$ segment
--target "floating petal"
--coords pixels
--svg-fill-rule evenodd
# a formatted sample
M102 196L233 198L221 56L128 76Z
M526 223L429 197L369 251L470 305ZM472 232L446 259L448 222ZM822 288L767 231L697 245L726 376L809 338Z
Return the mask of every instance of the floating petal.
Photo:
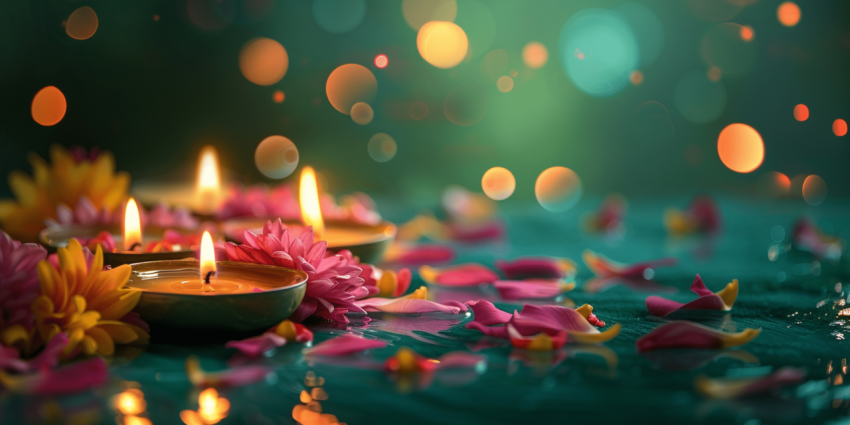
M538 299L554 298L562 293L570 291L575 288L575 283L566 283L559 279L550 280L536 279L531 279L523 281L518 281L514 280L508 281L497 281L493 283L503 300Z
M711 379L704 375L697 376L694 383L696 391L705 397L716 399L730 399L755 395L776 390L785 386L794 384L805 378L806 372L802 369L790 367L783 367L770 374L765 376L741 379Z
M510 261L497 260L495 264L497 269L501 272L509 279L523 279L530 278L553 279L562 279L575 276L577 268L576 264L572 260L565 258L541 257L523 257Z
M462 309L456 306L448 306L424 299L410 298L393 299L381 298L369 298L364 300L355 301L355 305L362 308L368 312L379 312L401 314L412 314L438 312L453 314L458 314Z
M58 395L78 392L103 385L106 381L108 373L106 365L102 358L96 357L84 361L76 362L58 369L46 369L36 373L10 376L0 369L0 382L6 388L13 392L35 395Z
M305 355L314 356L345 356L361 352L366 350L387 347L386 343L382 341L368 339L351 334L346 334L322 342L309 349L305 350Z
M624 264L615 262L602 255L597 254L590 250L585 250L582 255L584 262L595 275L601 277L620 277L629 278L648 279L653 276L646 276L647 270L671 266L677 264L676 258L668 258L632 264Z
M490 269L482 265L474 263L468 263L459 265L442 268L436 268L428 266L422 266L419 270L420 275L427 283L448 286L472 286L484 283L492 283L499 279L498 275Z
M273 332L265 332L262 335L241 340L228 341L224 346L228 348L234 348L238 350L242 353L251 358L259 357L264 353L272 349L285 345L288 339Z
M236 367L216 372L206 372L201 368L199 360L196 356L189 356L186 361L186 369L187 375L191 383L197 387L231 387L247 385L263 380L272 370L265 366L259 366L253 365Z
M738 291L738 282L736 278L722 290L715 294L707 289L699 275L697 275L691 287L691 291L701 296L695 300L685 304L655 296L648 297L645 302L650 313L656 316L663 317L667 316L679 310L705 310L730 311L737 297Z
M717 330L695 323L687 321L675 321L660 326L637 340L636 345L639 352L675 348L689 348L712 349L733 347L742 345L757 337L761 330L749 329L736 333L728 333Z

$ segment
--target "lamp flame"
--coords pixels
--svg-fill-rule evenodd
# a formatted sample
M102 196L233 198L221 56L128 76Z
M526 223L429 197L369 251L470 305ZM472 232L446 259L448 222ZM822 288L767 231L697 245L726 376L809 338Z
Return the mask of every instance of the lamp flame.
M217 150L212 146L207 145L202 149L199 156L196 191L197 203L197 208L199 212L206 213L213 213L218 205L220 193L220 183L219 164Z
M142 240L142 236L140 218L138 207L134 199L130 198L125 209L124 228L124 251L133 251L134 245L138 244L141 245Z
M307 226L312 226L314 234L317 240L322 240L325 230L320 208L318 187L315 173L311 166L305 166L301 174L299 199L302 215L302 221Z
M200 253L200 270L202 279L207 283L207 277L210 273L214 273L217 269L216 267L214 246L209 232L205 231L202 238Z
M226 417L229 411L230 403L227 399L218 397L218 392L213 388L208 388L200 393L199 398L199 405L198 414L203 419L206 424L214 424L220 421Z

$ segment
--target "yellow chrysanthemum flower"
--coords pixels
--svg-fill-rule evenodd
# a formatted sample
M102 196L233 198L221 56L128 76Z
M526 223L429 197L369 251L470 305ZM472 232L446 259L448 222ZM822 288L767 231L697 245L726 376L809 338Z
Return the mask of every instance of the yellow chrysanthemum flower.
M119 320L136 307L142 291L125 287L131 272L130 265L123 265L111 270L103 270L103 251L99 245L89 268L82 247L76 239L71 239L67 248L58 249L59 271L46 260L40 262L37 269L42 293L31 305L36 318L36 327L43 342L47 341L60 332L65 332L70 340L62 355L71 355L79 345L85 354L111 355L115 344L146 343L150 336L142 328Z
M66 148L54 144L50 150L50 165L34 153L30 154L29 160L33 168L33 177L19 171L10 172L8 183L17 200L0 200L0 225L15 239L27 242L34 241L39 231L44 228L43 221L48 218L56 218L57 206L63 204L73 210L80 198L87 197L98 211L105 208L110 212L120 205L126 195L130 180L129 174L125 172L115 172L115 160L111 153L103 152L94 159L76 159Z

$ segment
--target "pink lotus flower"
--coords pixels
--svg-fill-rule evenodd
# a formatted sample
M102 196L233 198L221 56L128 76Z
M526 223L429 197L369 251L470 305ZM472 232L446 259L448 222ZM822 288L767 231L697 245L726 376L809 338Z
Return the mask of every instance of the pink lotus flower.
M637 340L636 345L638 352L675 348L715 349L735 347L746 343L758 336L761 330L749 329L736 333L728 333L710 328L693 322L685 321L674 321L660 326Z
M568 341L582 343L595 343L604 342L617 336L621 327L618 323L604 332L597 330L595 326L604 326L604 322L600 322L592 313L592 307L587 305L574 309L556 305L537 306L525 304L520 312L516 311L512 314L499 310L491 302L479 300L467 302L474 314L474 319L466 324L466 329L476 329L488 336L499 338L510 338L509 325L516 331L519 336L528 337L544 333L551 337L555 337L561 332L567 332Z
M39 283L36 268L39 262L45 259L47 253L44 248L36 244L29 243L25 244L12 240L10 236L4 232L0 231L0 330L17 325L21 326L25 331L29 331L35 325L35 317L29 307L37 297L39 290Z
M648 297L645 302L650 313L656 316L663 317L667 316L681 309L700 310L708 310L727 311L731 309L737 297L738 291L738 283L737 278L730 283L721 292L715 293L707 289L699 275L697 275L691 287L691 291L699 295L698 299L685 304L655 296Z
M350 255L327 255L327 245L325 241L314 242L312 228L308 227L304 234L299 237L291 237L289 229L279 219L275 222L267 221L260 235L245 231L246 244L240 245L229 243L225 246L227 258L232 261L240 261L280 266L305 271L308 276L306 293L303 301L290 319L296 322L300 322L314 315L330 321L349 323L346 313L352 312L366 314L363 309L355 305L354 301L378 292L376 286L372 289L363 286L365 281L361 276L362 269Z

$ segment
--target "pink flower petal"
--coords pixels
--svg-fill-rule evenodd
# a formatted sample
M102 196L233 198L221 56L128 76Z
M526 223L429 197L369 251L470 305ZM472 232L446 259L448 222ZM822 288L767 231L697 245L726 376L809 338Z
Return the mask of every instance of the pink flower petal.
M428 266L422 266L419 270L420 275L427 283L450 286L472 286L484 283L492 283L499 279L498 275L490 269L482 265L474 263L468 263L459 265L442 268L435 268Z
M408 246L396 243L395 250L388 254L387 261L404 265L416 266L423 265L441 264L451 262L455 257L455 251L451 246L433 244L429 245L419 244Z
M675 348L687 348L710 349L727 348L742 345L755 338L761 331L756 329L747 329L738 333L728 333L717 330L695 323L687 321L675 321L660 326L637 340L636 345L638 352Z
M287 341L284 337L280 336L273 332L265 332L262 335L241 340L228 341L224 346L228 348L234 348L249 357L254 358L260 357L264 353L274 348L285 345Z
M44 369L39 372L30 374L11 376L0 370L0 382L8 389L14 392L36 395L57 395L73 393L100 386L106 382L108 373L106 365L102 358L96 357L84 361L76 362L58 369Z
M494 282L494 286L498 291L501 297L505 300L536 299L541 299L552 298L572 289L575 284L567 284L559 279L551 280L533 279L535 280L515 281L516 280L506 281L501 280Z
M447 226L453 240L462 242L473 243L503 239L506 232L504 224L499 220L493 220L486 223L478 225L474 225L455 223L451 223Z
M716 294L707 289L699 275L697 275L691 287L691 291L701 296L695 300L685 304L655 296L648 297L645 302L650 313L656 316L664 317L680 309L730 311L737 296L738 290L738 283L736 279L724 289Z
M381 298L371 298L363 300L355 301L355 305L362 308L368 312L379 312L401 314L412 314L438 312L453 314L457 314L461 311L459 307L452 306L448 306L427 300L415 298L399 298L395 299Z
M386 343L382 341L363 338L352 334L346 334L322 342L309 349L305 350L304 354L312 356L345 356L361 352L366 350L387 347Z
M577 265L571 260L564 258L540 257L523 257L510 261L497 260L495 264L497 269L503 273L509 279L516 279L537 278L546 279L565 278L569 276L575 276Z
M506 324L511 319L512 315L499 309L491 302L483 300L479 300L475 301L470 301L466 303L472 310L474 315L474 321L482 325L487 326Z
M621 277L639 279L648 279L652 277L644 275L648 269L653 269L676 265L678 261L674 258L664 258L657 260L650 261L631 264L624 264L615 262L602 255L597 254L590 250L585 250L582 256L585 263L588 267L596 276L603 277Z
M186 369L187 375L191 383L197 387L234 387L248 385L263 380L273 370L265 366L252 365L235 367L216 372L206 372L200 366L199 359L195 356L190 356L186 361Z
M791 367L783 367L768 375L760 377L739 379L712 379L702 375L697 377L694 382L697 392L708 398L719 399L730 399L744 397L772 391L801 381L806 375L805 370Z

